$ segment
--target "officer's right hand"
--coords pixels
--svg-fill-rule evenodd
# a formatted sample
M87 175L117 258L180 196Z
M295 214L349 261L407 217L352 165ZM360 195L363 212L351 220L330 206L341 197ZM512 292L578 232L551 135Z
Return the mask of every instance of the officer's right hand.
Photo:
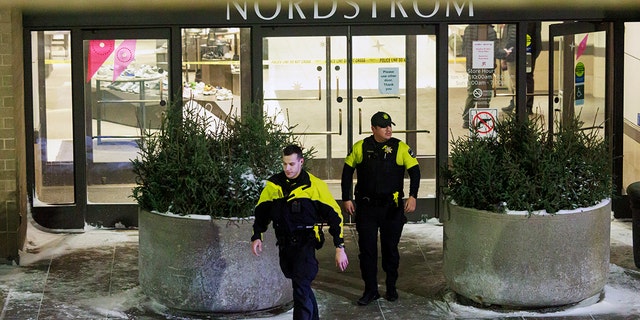
M336 264L340 271L345 271L349 263L344 247L340 248L336 248L335 260Z
M350 214L348 215L354 215L355 211L355 207L353 201L349 200L347 200L343 202L343 205L346 212Z
M260 256L260 254L262 251L262 241L259 239L257 239L253 241L251 245L252 247L252 253L256 256Z

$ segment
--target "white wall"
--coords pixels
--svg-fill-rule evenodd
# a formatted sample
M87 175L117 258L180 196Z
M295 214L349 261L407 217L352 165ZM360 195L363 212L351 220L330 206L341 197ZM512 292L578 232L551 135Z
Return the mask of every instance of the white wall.
M624 118L639 126L638 122L640 119L638 119L640 112L640 90L637 89L640 82L640 42L638 37L640 34L640 23L636 22L637 23L625 23L625 59L624 64L625 68L624 83Z

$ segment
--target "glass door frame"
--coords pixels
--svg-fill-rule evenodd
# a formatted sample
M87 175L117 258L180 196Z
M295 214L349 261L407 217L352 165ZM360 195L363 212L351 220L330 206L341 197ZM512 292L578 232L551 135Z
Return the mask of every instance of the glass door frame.
M347 26L316 26L312 27L266 27L254 28L252 34L252 48L253 52L265 52L263 39L274 37L318 37L347 36L348 30ZM263 54L258 55L254 54L252 57L253 70L260 70L260 72L252 72L252 86L257 95L253 97L253 101L265 101L264 93L263 60ZM321 132L311 132L310 135L327 135L328 156L326 165L320 167L332 166L336 160L331 153L331 136L345 134L341 128L335 128L336 125L341 126L343 121L339 119L337 124L331 122L331 129ZM331 85L331 81L326 81L325 93L322 97L326 99L326 104L334 103L335 98L332 94L334 89ZM341 112L340 119L347 113L347 127L350 126L348 113L353 103L349 97L346 100L346 111ZM331 61L325 61L323 68L327 80L330 79L330 67ZM349 94L350 83L349 76L351 71L347 69L347 93ZM255 108L254 112L262 112L262 108ZM329 48L330 44L327 44L327 48ZM348 137L350 133L346 133Z
M608 23L574 22L569 23L553 24L549 25L549 41L550 45L549 50L549 99L548 103L549 119L548 124L550 133L553 133L555 117L554 112L555 97L553 93L554 92L555 66L555 52L560 50L560 48L555 48L555 43L554 38L560 36L569 36L577 34L597 32L605 32L608 40L610 36L610 26ZM611 137L611 121L613 113L610 95L610 84L608 80L606 84L604 104L605 102L605 115L606 121L605 128L605 137ZM565 69L563 70L564 78L559 80L561 82L557 85L564 87L569 83L573 81L574 73L574 66L575 58L572 51L568 50L563 50L563 52L570 52L571 56L566 55L558 59L573 59L571 64L562 63ZM564 107L562 116L571 116L574 112L568 113ZM605 64L605 75L610 71L610 64ZM611 50L607 49L607 57L604 57L608 62ZM574 91L563 90L566 92L572 92Z
M172 68L173 62L171 52L175 52L172 47L172 28L165 28L89 29L75 28L65 28L70 31L72 91L73 161L70 165L73 171L73 188L74 202L67 204L55 204L37 205L35 190L35 177L34 166L42 165L36 162L33 148L27 148L27 183L30 208L33 219L40 226L51 231L78 232L83 232L86 224L101 227L113 227L118 223L128 226L137 226L138 205L134 203L120 204L91 204L88 199L87 144L92 142L92 137L86 133L87 127L87 121L91 121L90 114L86 109L92 107L86 104L87 99L85 89L85 67L86 61L84 44L85 40L109 39L166 39L168 43L170 82L168 97L172 97L174 76ZM34 121L33 102L28 99L25 102L26 118L27 145L32 145L35 141L33 122ZM36 30L24 30L24 43L25 61L31 61L31 32ZM32 92L32 70L28 65L25 74L25 92Z
M442 102L447 100L439 97L443 91L440 84L444 83L441 78L446 78L446 71L438 70L442 63L437 60L441 55L438 48L443 45L438 40L441 36L438 30L443 28L436 25L377 25L373 26L359 26L295 27L271 27L253 28L252 51L257 52L263 52L263 38L271 37L334 36L347 36L347 59L346 72L347 76L346 93L346 111L346 138L347 148L350 149L354 142L353 136L356 124L353 91L352 37L356 36L379 35L430 35L436 38L436 83L436 104L437 108L436 123L441 123L442 119L446 117L447 110L442 108ZM439 163L447 160L446 146L444 155L437 155L440 150L438 146L446 145L448 137L446 127L442 130L438 124L435 131L436 137L436 146L434 158L435 170L422 170L422 178L433 175L436 188L434 198L427 198L420 196L423 192L419 192L418 207L422 211L426 211L428 215L440 216L438 210L442 187L439 177ZM262 101L263 76L261 72L255 72L252 81L253 88L261 88L255 91L254 101ZM253 70L262 70L263 56L254 54L252 58ZM416 119L406 125L415 127ZM406 72L415 76L415 70ZM444 42L446 49L446 35ZM444 57L446 63L446 53ZM334 99L338 97L329 97ZM337 199L339 203L341 199Z
M619 22L585 22L581 21L555 24L549 25L549 76L548 80L549 106L549 133L554 131L554 79L555 75L554 54L560 48L555 48L554 36L567 36L576 34L598 32L605 32L606 41L605 56L605 81L604 114L605 120L604 137L610 147L609 156L612 162L613 187L612 208L615 218L630 218L630 212L627 195L622 195L623 153L623 142L624 128L623 117L624 95L623 91L624 77L624 24ZM564 74L573 77L573 65L564 64L565 68ZM560 86L564 86L565 79L560 79Z

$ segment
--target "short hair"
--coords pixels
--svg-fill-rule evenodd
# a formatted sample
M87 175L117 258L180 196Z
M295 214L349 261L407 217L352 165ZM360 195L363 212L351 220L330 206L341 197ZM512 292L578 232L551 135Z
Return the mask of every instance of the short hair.
M299 159L303 159L303 152L301 147L292 144L287 146L283 149L283 154L284 156L288 156L294 154L294 153L297 154L298 158Z

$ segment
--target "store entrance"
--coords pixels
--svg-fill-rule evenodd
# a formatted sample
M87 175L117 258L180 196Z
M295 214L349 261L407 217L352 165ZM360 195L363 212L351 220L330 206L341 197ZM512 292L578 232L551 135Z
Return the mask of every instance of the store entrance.
M43 227L48 229L83 230L86 224L101 227L136 227L138 207L131 195L135 181L130 160L138 156L138 141L143 132L159 128L162 114L168 102L168 55L169 29L145 29L141 30L85 30L78 33L58 32L32 32L34 46L31 53L35 62L33 96L39 98L33 100L34 162L32 212L34 220ZM53 40L64 39L64 43Z
M557 131L557 127L569 119L576 117L583 123L583 128L604 138L611 147L609 156L612 160L613 183L615 190L620 190L622 186L621 157L616 155L621 150L623 137L627 132L622 130L622 118L619 114L623 108L616 104L613 82L614 66L622 62L614 59L613 24L608 22L573 22L569 23L553 24L549 26L549 39L553 40L549 59L550 81L549 92L558 92L557 98L553 100L553 113L550 108L549 130ZM611 201L615 218L630 218L628 199L624 196L614 196Z
M393 136L406 142L413 148L419 159L422 175L419 197L425 205L419 205L419 210L422 214L435 213L436 182L435 172L436 122L436 37L434 28L422 26L396 28L380 27L290 28L277 28L262 30L263 58L262 64L264 111L271 116L278 117L298 135L305 148L312 148L316 151L311 170L329 183L335 198L341 198L339 185L344 159L353 143L370 135L370 117L378 111L384 111L390 114L395 124Z

